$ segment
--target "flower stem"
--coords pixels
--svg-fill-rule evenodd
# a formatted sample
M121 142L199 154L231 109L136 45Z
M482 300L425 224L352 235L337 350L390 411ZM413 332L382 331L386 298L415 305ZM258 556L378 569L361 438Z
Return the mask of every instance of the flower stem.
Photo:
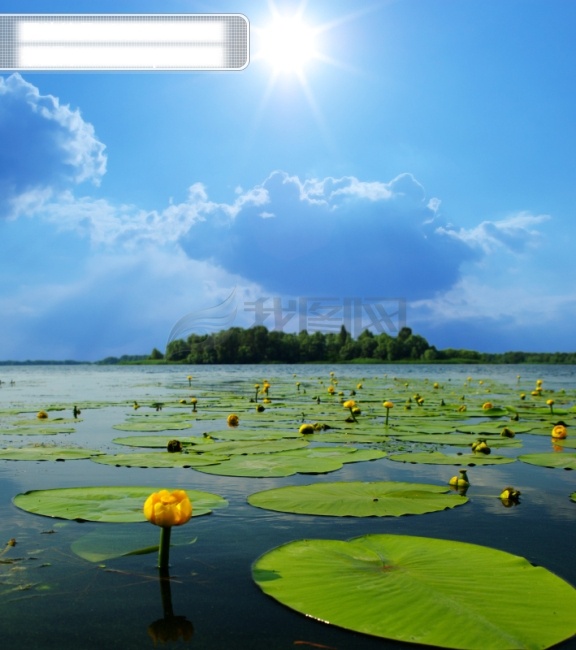
M386 418L385 423L386 427L388 425L389 417L389 408L387 408L386 411Z
M159 579L161 594L163 608L164 618L170 618L174 617L172 602L171 589L170 577L168 569L160 568L159 575Z
M168 569L169 563L170 541L171 531L171 527L167 526L165 527L161 527L160 540L158 559L158 568L163 569Z

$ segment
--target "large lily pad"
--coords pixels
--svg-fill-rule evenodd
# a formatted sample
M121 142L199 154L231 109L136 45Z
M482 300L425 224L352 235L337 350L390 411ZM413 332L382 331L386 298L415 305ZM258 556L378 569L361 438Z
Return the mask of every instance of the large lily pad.
M104 453L96 450L77 448L68 448L53 446L28 446L30 447L12 448L0 449L0 459L5 460L30 461L60 461L86 459Z
M384 451L368 449L358 450L351 448L312 447L290 451L267 454L236 455L216 465L195 468L205 473L230 476L261 477L281 477L288 476L298 473L308 473L315 474L332 472L340 469L344 463L374 460L387 456Z
M337 482L333 483L319 483L302 486L289 486L267 490L250 495L247 500L253 506L276 511L315 515L366 517L375 516L399 516L413 514L422 514L452 508L467 502L467 497L451 493L449 487L425 484L396 482Z
M0 435L17 435L21 436L36 435L53 435L61 433L72 433L76 430L72 427L61 426L47 427L31 427L20 426L6 429L0 429Z
M516 459L499 456L492 454L488 455L480 454L446 454L436 451L424 452L400 453L389 456L389 459L395 461L409 463L445 465L465 465L469 466L482 465L507 464L515 461Z
M525 463L538 466L553 468L560 468L570 470L576 469L576 453L560 452L562 453L551 452L547 453L541 453L527 454L519 456L519 460Z
M169 442L175 438L174 434L170 435L154 435L128 436L115 438L111 441L116 444L132 447L149 448L166 449ZM197 436L196 437L186 436L187 437L176 436L182 445L188 445L195 444L203 440Z
M273 440L221 441L201 440L193 449L198 452L208 452L213 455L229 456L236 455L253 455L274 454L296 450L308 446L308 441L303 439L282 439L278 440Z
M532 432L534 425L530 424L518 424L514 422L502 421L495 422L493 421L488 421L475 424L467 424L457 425L457 430L464 433L489 434L499 435L503 428L507 427L513 430L517 434Z
M466 433L450 433L446 434L416 434L408 436L403 436L402 441L454 446L469 446L478 439L474 436ZM489 447L511 447L515 448L523 446L517 439L491 435L493 436L484 436Z
M214 457L208 454L182 453L172 453L166 451L162 452L150 452L104 455L91 458L94 462L107 465L127 467L154 468L173 468L177 467L182 468L197 467L216 464L228 457Z
M16 506L28 512L45 516L71 520L120 523L129 523L146 521L143 512L143 503L149 495L165 488L159 487L104 487L59 488L44 490L35 490L19 494L12 500ZM210 513L212 509L226 507L227 501L216 494L186 489L193 506L193 517Z
M545 569L531 565L526 559L494 549L466 543L400 535L368 535L347 541L327 540L304 540L292 542L272 550L260 557L253 565L253 579L263 592L296 611L323 622L359 632L393 640L463 650L487 650L548 648L576 634L576 589Z
M160 419L152 418L148 420L129 421L119 424L113 426L114 429L125 431L149 431L180 430L191 428L192 424L188 422L177 419Z
M336 471L342 467L342 463L336 458L313 458L286 456L282 454L254 454L247 456L236 456L217 465L196 468L201 472L226 476L257 477L263 478L270 477L281 477L290 476L297 473L326 473Z

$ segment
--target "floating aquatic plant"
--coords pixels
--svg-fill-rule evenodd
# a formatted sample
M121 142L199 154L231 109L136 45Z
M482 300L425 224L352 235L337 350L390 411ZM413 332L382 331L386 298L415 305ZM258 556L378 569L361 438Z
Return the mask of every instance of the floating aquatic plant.
M172 527L183 525L189 521L192 516L192 504L185 490L177 490L169 491L164 489L149 495L144 504L143 511L147 521L161 528L158 561L158 568L167 569L169 564L170 542Z
M467 543L402 535L367 535L346 541L323 539L297 540L271 550L255 561L252 571L253 579L263 592L290 608L319 621L358 632L392 640L460 650L487 650L548 648L576 634L576 589L542 567L533 566L527 559L498 550Z

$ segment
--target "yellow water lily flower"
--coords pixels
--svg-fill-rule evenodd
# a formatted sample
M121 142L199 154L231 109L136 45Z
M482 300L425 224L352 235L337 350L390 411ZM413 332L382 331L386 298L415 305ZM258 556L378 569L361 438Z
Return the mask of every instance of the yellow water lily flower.
M387 400L383 402L383 405L386 409L386 416L385 425L388 425L390 409L394 407L394 406L393 402Z
M559 423L553 427L551 434L552 437L558 439L564 439L566 438L568 434L566 425L562 424Z
M343 403L343 407L346 408L351 409L355 407L356 406L356 402L353 400L348 400L344 402Z
M488 410L493 408L493 404L491 402L487 402L483 404L482 407L483 410Z
M44 410L42 410L38 412L37 417L39 419L46 419L49 417L47 412Z
M299 432L301 434L313 434L315 431L314 425L307 423L300 425Z
M165 489L151 494L145 501L143 509L146 519L153 524L164 528L169 527L182 525L188 522L192 515L192 505L185 490L175 490L171 492Z
M501 492L500 497L503 501L518 502L521 492L510 486L507 487Z
M482 453L487 455L491 453L491 450L488 445L485 439L479 439L472 444L472 451L475 452Z
M234 414L230 414L227 418L227 422L228 426L233 427L237 427L239 424L239 419L238 415Z
M449 484L454 487L461 487L459 488L467 487L470 485L466 470L459 470L460 474L459 476L454 476L449 480Z

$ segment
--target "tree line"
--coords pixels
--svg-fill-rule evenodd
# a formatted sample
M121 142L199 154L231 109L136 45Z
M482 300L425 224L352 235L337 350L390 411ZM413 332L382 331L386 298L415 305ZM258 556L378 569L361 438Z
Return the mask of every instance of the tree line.
M525 352L485 353L463 349L438 349L408 327L401 328L395 337L385 333L375 334L369 330L364 330L355 340L343 325L338 332L289 333L274 330L270 332L265 326L260 325L247 328L233 327L219 332L206 334L192 334L185 339L175 340L169 343L164 353L154 349L146 360L167 363L208 364L308 363L314 362L337 363L358 361L382 363L414 362L427 363L559 363L576 364L576 353L529 353Z

